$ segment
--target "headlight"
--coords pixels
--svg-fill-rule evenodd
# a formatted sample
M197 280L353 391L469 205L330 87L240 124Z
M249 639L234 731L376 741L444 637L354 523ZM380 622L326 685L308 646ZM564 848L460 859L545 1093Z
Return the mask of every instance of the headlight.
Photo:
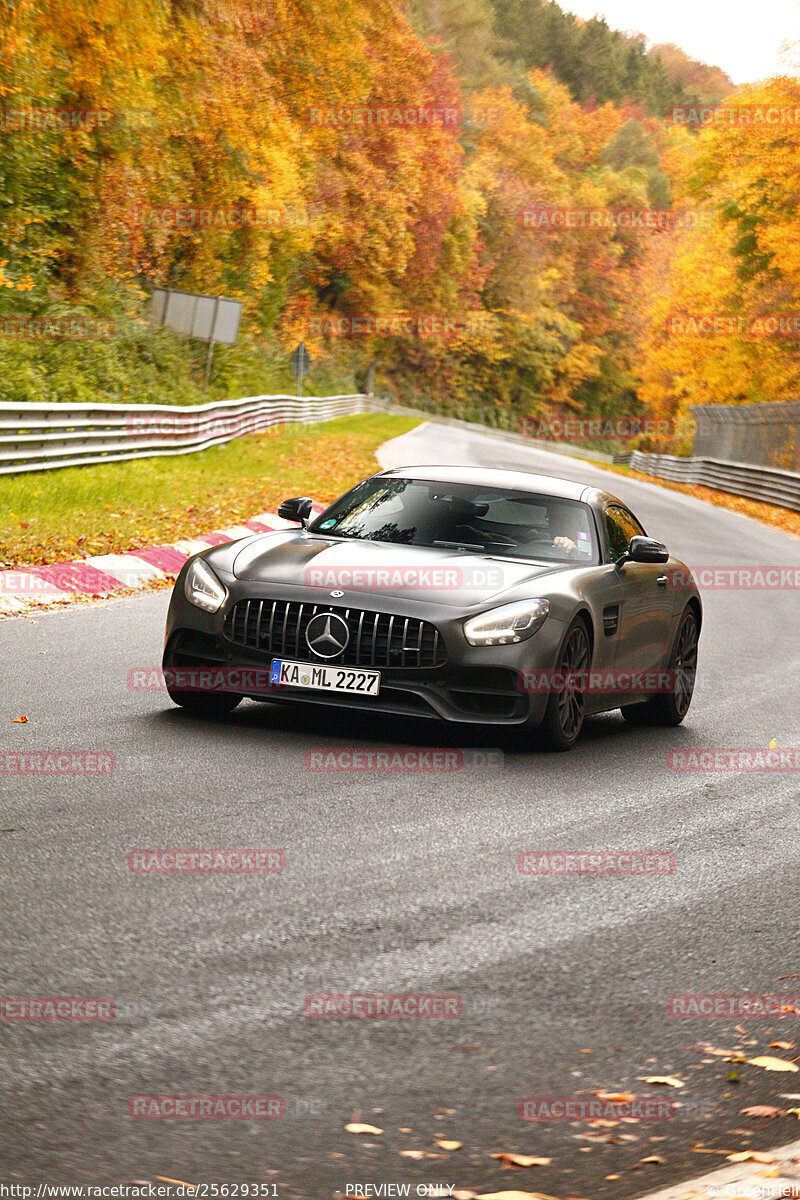
M198 558L190 568L187 574L185 582L185 594L188 600L204 610L212 613L218 610L226 598L226 590L204 560Z
M473 645L490 645L514 643L528 638L540 628L550 611L549 601L545 599L536 599L517 602L499 607L471 618L465 622L464 631L468 642Z

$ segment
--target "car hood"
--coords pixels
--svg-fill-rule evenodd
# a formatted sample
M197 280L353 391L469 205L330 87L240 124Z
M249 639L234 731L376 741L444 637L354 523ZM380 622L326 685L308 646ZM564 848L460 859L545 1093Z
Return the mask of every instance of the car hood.
M461 553L443 548L412 547L386 543L336 539L294 530L265 535L248 541L234 558L233 567L234 576L243 581L311 588L327 599L333 589L342 591L348 603L359 594L389 594L397 598L462 607L478 605L522 584L571 569L571 564L543 564L516 561L485 555Z

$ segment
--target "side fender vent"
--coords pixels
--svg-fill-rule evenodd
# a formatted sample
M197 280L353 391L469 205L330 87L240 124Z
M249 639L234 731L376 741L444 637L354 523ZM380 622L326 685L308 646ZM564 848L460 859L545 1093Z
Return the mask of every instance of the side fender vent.
M619 605L612 605L604 608L603 613L604 632L605 636L612 636L617 633L619 624Z

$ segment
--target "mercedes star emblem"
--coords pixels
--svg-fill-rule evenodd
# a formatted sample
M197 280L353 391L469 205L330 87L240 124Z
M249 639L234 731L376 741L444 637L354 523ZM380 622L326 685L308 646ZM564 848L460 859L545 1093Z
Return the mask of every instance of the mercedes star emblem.
M306 641L311 651L317 656L324 659L332 659L342 652L348 644L350 635L347 624L343 618L334 613L320 613L311 618L306 628L305 635Z

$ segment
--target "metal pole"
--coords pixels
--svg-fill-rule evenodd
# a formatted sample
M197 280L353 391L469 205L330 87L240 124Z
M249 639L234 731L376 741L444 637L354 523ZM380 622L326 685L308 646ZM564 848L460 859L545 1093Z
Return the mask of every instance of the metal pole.
M205 393L209 383L213 352L214 342L214 336L216 328L219 301L219 297L215 297L214 311L211 330L210 333L208 350L206 362L203 389Z

